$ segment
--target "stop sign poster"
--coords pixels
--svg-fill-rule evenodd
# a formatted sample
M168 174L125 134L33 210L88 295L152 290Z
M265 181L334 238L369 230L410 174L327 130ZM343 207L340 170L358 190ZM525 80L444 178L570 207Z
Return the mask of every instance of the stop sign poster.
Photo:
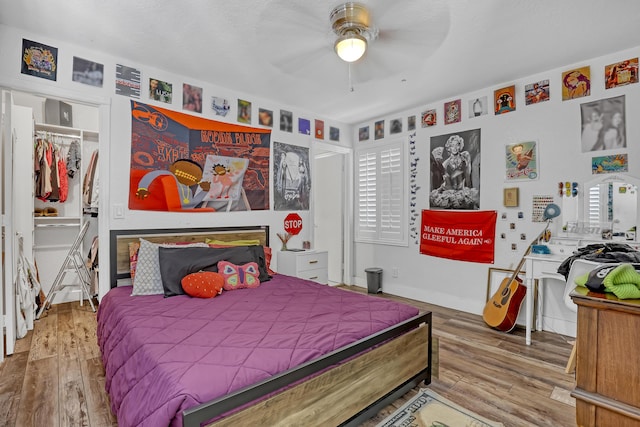
M286 216L284 223L284 228L286 232L293 235L298 235L302 228L302 218L296 213L291 213Z

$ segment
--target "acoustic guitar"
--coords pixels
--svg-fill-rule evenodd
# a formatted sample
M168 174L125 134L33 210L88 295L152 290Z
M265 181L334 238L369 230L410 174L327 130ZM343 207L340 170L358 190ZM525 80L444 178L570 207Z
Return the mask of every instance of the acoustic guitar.
M530 252L533 246L542 238L549 241L550 234L546 227L531 243L511 276L503 279L498 289L494 294L487 302L483 311L483 319L488 326L504 332L510 332L515 326L516 322L522 303L527 291L526 286L522 284L522 280L518 276L525 262L525 258Z

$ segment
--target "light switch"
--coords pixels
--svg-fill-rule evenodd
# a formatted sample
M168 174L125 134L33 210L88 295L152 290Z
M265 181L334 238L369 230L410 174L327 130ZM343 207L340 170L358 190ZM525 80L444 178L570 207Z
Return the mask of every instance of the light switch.
M124 206L121 204L114 204L113 207L113 218L116 219L124 219Z

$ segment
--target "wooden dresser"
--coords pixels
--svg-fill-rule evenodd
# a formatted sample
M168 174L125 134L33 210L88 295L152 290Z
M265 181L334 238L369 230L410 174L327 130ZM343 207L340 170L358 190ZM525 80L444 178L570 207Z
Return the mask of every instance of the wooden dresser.
M577 348L576 387L571 395L576 398L576 420L578 426L601 427L607 426L624 427L640 427L640 300L619 300L613 295L588 292L586 288L578 288L570 295L578 307L577 326Z

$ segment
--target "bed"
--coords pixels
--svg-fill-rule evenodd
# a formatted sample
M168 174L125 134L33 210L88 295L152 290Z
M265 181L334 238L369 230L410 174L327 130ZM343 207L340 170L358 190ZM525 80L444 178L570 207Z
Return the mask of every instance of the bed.
M131 295L133 289L127 282L130 265L130 243L143 239L155 242L199 242L209 239L220 241L256 240L262 248L268 246L268 226L216 229L112 230L111 235L111 290L103 297L98 312L98 338L111 406L120 426L135 425L208 426L265 425L358 425L418 384L431 382L431 313L420 313L413 307L276 273L255 288L224 291L213 299L195 298L188 295ZM165 264L177 253L206 252L204 248L162 248L160 260ZM169 270L174 272L181 269L172 265Z

